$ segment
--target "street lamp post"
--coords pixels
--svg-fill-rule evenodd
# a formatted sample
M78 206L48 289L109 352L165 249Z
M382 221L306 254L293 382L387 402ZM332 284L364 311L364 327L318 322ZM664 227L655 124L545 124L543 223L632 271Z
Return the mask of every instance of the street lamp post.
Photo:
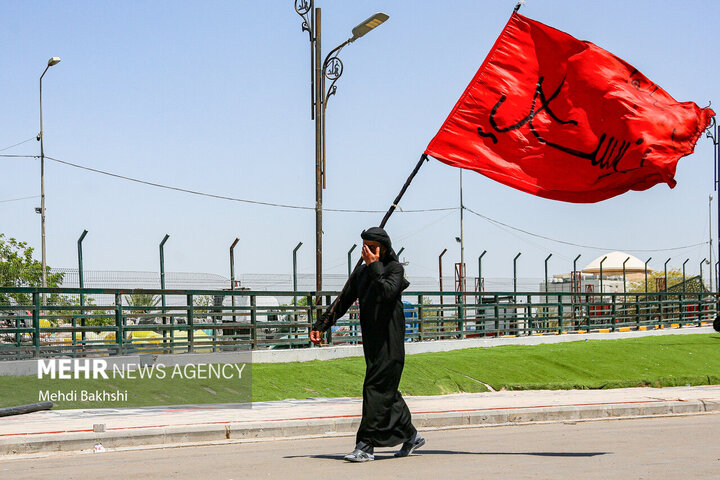
M295 10L303 19L302 30L309 33L311 52L311 99L312 103L311 118L315 120L315 168L316 256L316 291L321 292L322 286L322 192L326 185L325 136L325 110L329 97L335 94L337 88L335 84L342 74L343 68L342 62L337 56L343 47L363 36L389 18L385 13L377 13L352 29L352 36L333 50L321 62L321 8L314 8L314 0L295 0ZM325 78L331 81L329 88L325 91Z
M39 83L40 117L40 130L36 138L40 141L41 159L41 205L40 209L41 219L41 228L42 272L42 287L47 287L47 273L46 250L46 231L45 224L46 220L45 207L44 170L44 153L42 99L42 80L45 74L50 67L55 65L61 61L60 57L51 57L48 61L47 65L40 78ZM43 292L43 300L45 295Z
M715 117L712 117L706 131L706 137L710 139L713 143L714 167L714 190L717 192L719 180L718 176L720 172L720 130L716 121ZM718 260L720 260L720 195L718 195L717 219L718 239ZM716 293L720 296L720 280L716 281L717 291ZM720 279L720 273L718 273L716 280ZM720 319L720 314L717 318Z

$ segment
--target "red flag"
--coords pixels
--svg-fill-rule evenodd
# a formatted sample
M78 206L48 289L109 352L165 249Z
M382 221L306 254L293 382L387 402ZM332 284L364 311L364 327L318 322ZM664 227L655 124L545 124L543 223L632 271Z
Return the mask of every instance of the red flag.
M600 201L631 190L644 190L660 182L675 186L674 175L678 158L692 153L696 142L715 113L709 108L702 109L692 102L680 103L626 62L589 42L579 40L563 32L514 13L480 68L425 152L449 165L474 170L504 184L541 197L579 203Z

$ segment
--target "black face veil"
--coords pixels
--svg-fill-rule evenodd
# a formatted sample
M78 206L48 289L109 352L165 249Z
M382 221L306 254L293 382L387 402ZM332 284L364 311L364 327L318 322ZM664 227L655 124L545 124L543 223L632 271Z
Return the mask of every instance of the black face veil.
M376 241L386 248L385 258L381 259L385 262L393 260L396 261L400 261L392 247L391 239L385 230L379 227L372 227L360 233L363 240Z

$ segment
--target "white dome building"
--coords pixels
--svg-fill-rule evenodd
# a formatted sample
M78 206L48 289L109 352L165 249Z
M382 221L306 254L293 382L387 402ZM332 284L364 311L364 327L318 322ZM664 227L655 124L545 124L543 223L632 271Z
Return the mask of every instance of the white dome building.
M615 251L600 256L591 262L575 276L571 273L556 275L548 281L547 292L575 292L584 293L599 292L602 286L602 293L623 293L631 283L644 281L645 269L645 263L636 257L620 251ZM623 263L625 262L626 286L623 282ZM545 291L545 282L540 284L540 291ZM603 261L602 268L602 282L600 278L600 265ZM649 267L648 272L652 271Z
M623 272L623 263L625 263L625 268L626 276L628 281L639 281L644 279L645 269L645 263L636 257L621 251L615 251L600 256L588 264L582 271L583 273L600 275L600 263L605 259L602 265L602 271L603 277L612 276L622 276ZM648 272L653 271L648 267Z

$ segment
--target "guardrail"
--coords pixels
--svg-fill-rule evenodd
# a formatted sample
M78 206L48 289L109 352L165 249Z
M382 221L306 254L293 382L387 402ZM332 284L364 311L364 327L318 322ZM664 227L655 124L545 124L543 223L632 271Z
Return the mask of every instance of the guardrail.
M70 356L75 357L146 353L216 352L268 348L309 348L308 330L316 315L323 312L337 292L291 291L166 290L81 289L73 288L0 288L0 294L23 299L24 303L0 304L0 359ZM693 325L712 322L718 312L715 294L685 292L584 294L565 292L433 292L404 292L406 324L406 341L416 341L496 336L512 336L646 329ZM327 335L328 342L334 344L356 344L362 341L358 310L355 304ZM47 294L53 304L41 305L42 294ZM147 304L137 304L137 297L148 299ZM166 307L156 305L162 296ZM84 296L84 306L78 301L80 294ZM322 305L314 304L319 297Z

